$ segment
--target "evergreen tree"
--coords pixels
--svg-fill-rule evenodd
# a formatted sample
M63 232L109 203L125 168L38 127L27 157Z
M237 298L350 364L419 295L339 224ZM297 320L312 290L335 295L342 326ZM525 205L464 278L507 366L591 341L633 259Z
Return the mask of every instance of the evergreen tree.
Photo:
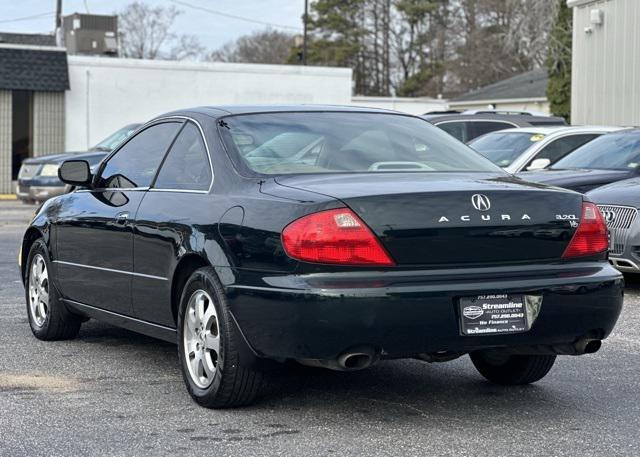
M354 92L359 95L439 96L450 97L544 65L547 56L549 35L559 0L312 0L310 4L309 37L306 60L308 64L349 67L353 70ZM299 43L290 50L288 63L300 63L302 48Z
M366 0L317 0L311 4L309 28L313 36L308 45L307 63L313 64L348 67L352 68L354 73L355 93L360 94L368 94L369 92L366 87L368 78L364 70L365 57L364 52L365 47L364 42L367 31L364 27L363 16L365 9Z
M547 97L549 101L551 114L564 117L568 122L570 121L571 99L572 20L572 13L565 0L557 0L559 3L556 19L549 38L549 46L547 60L547 65L549 80L547 91Z

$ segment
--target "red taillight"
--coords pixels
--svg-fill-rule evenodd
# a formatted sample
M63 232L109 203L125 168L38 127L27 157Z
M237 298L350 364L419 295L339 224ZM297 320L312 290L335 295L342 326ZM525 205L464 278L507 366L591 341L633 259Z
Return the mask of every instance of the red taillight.
M347 207L323 211L305 216L291 223L283 230L282 237L283 245L287 255L293 258L309 262L348 265L393 265L393 262L376 237L360 218Z
M584 202L582 208L582 215L578 227L564 253L562 258L571 258L598 254L607 251L609 246L608 232L606 224L602 215L596 205L588 202Z

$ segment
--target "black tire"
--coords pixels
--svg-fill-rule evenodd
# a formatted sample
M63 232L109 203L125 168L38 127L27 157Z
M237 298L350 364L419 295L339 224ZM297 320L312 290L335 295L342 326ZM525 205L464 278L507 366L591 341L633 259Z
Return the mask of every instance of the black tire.
M556 355L506 355L502 356L490 353L476 352L469 355L475 367L481 375L491 382L503 385L523 385L533 383L543 378L552 368L556 359Z
M26 264L25 283L25 292L27 315L32 332L36 338L47 341L71 339L75 338L78 334L82 321L81 317L70 312L61 301L57 290L52 280L51 275L50 261L47 248L43 240L39 239L32 244ZM48 273L48 278L42 287L48 292L48 303L46 307L46 316L42 322L38 323L37 318L31 308L30 285L32 276L31 271L35 259L39 258L43 259L45 265Z
M242 337L238 333L229 311L225 295L219 280L213 268L204 267L197 270L189 277L182 291L178 315L178 352L183 378L189 393L194 400L202 406L215 409L228 408L248 405L254 402L262 386L264 377L263 373L241 365L239 351ZM216 368L213 374L209 379L210 385L203 387L199 386L190 371L189 364L192 359L185 351L185 319L190 300L201 291L205 291L212 300L207 302L207 307L213 305L216 313L217 331L219 338L219 354L215 352Z

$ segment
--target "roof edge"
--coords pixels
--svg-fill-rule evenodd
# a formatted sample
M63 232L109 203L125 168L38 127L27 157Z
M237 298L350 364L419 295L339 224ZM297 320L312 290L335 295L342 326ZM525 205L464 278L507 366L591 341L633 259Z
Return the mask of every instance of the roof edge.
M567 0L567 6L570 8L582 6L592 3L597 3L595 2L599 0Z
M479 100L449 100L448 103L451 106L461 105L476 104L490 104L495 102L506 103L512 103L535 102L546 102L548 101L547 97L528 97L524 98L508 98L502 99L498 98Z
M377 101L394 102L392 101L415 103L433 102L437 103L446 104L448 100L429 97L401 97L391 96L387 97L383 96L372 96L354 95L351 100L366 101Z
M105 67L120 68L136 68L152 70L204 71L237 72L280 74L293 74L334 77L351 77L352 69L344 67L311 66L291 65L258 64L240 63L159 60L139 59L112 57L104 57L69 55L68 60L69 66Z
M67 51L66 47L48 46L30 45L18 44L0 43L0 48L9 49L16 49L31 50L44 51L61 52L65 52Z

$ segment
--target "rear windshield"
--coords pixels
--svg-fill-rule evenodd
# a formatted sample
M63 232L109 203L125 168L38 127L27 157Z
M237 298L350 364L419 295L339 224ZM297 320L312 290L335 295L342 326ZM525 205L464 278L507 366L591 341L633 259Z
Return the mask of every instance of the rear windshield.
M621 170L630 169L635 169L640 167L640 133L636 132L631 133L625 132L620 133L611 133L603 135L578 148L552 166L552 169L584 168L589 169L617 169Z
M469 143L469 146L487 158L500 167L506 167L510 165L529 148L538 141L545 137L537 134L518 132L500 132L498 133L490 133L476 139Z
M466 146L424 120L407 116L371 113L298 112L294 113L270 113L229 116L220 120L218 126L227 149L237 166L260 174L275 175L309 173L365 172L415 172L470 171L495 172L498 168Z

